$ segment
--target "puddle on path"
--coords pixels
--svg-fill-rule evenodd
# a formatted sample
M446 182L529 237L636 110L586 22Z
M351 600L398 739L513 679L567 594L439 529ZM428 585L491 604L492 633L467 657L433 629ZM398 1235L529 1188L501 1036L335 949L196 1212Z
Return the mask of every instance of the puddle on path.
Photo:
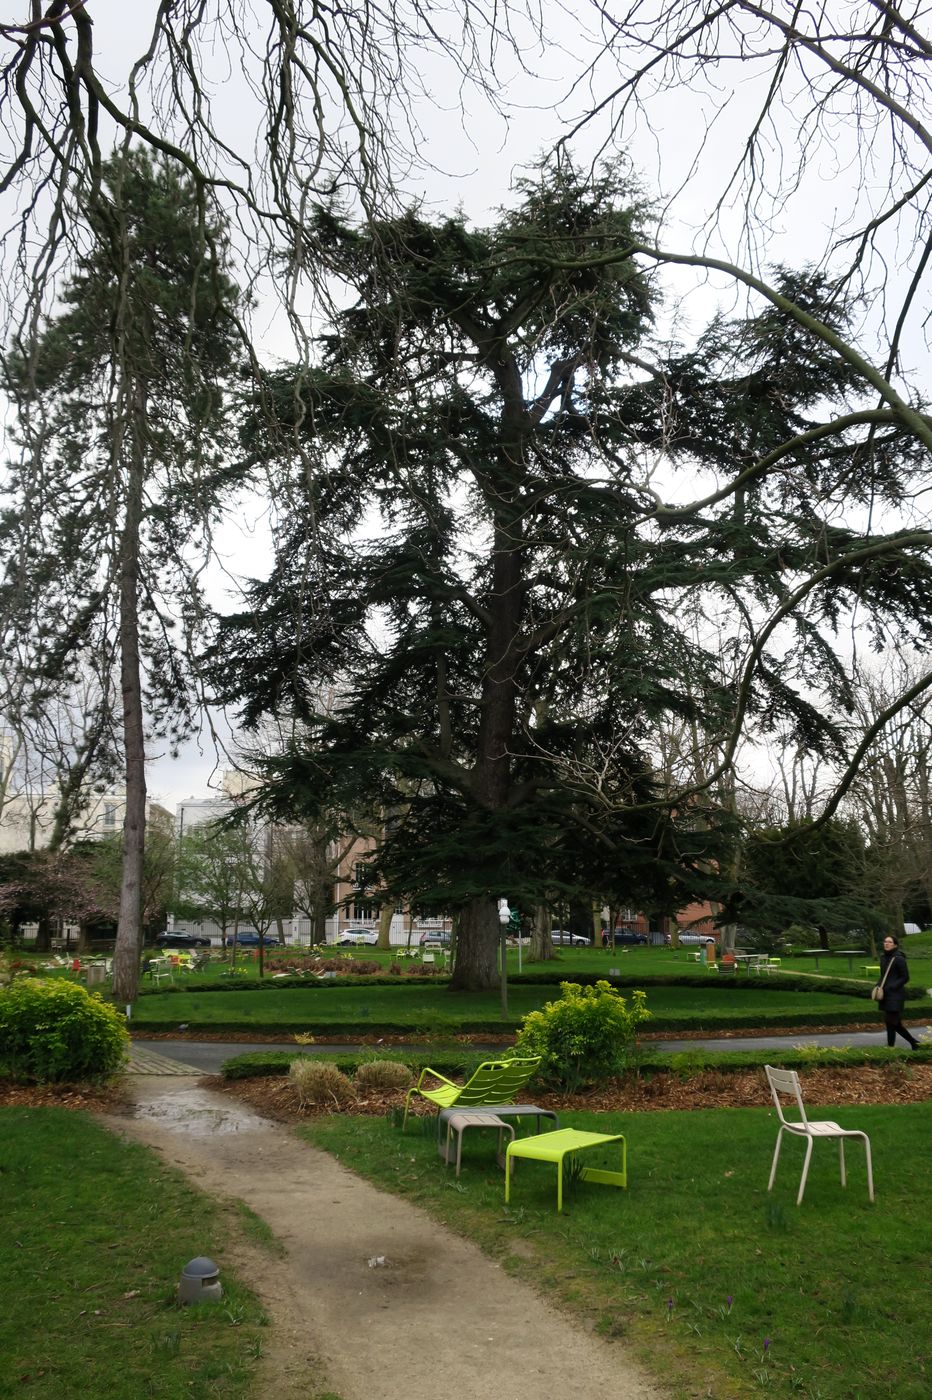
M155 1122L169 1131L192 1137L205 1137L255 1131L267 1131L271 1123L245 1107L217 1103L216 1097L207 1091L195 1088L187 1088L135 1102L133 1117Z

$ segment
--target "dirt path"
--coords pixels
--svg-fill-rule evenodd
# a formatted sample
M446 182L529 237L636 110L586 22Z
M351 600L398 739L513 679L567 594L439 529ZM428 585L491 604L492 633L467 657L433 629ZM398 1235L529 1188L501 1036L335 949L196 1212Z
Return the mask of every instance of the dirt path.
M469 1243L448 1232L415 1206L375 1189L327 1155L299 1141L289 1130L177 1073L169 1077L132 1075L127 1082L136 1111L124 1117L103 1117L105 1125L158 1151L168 1162L180 1166L200 1189L246 1199L284 1244L284 1259L244 1246L241 1258L231 1262L261 1297L274 1324L258 1389L264 1400L307 1400L320 1391L336 1392L342 1400L435 1400L447 1394L459 1400L534 1400L568 1393L578 1400L663 1400L665 1393L627 1357L621 1343L604 1341L573 1323Z

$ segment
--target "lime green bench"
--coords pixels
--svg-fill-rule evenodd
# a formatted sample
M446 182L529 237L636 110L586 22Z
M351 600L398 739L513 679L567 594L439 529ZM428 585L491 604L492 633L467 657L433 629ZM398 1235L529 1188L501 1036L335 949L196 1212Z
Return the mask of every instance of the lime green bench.
M515 1140L507 1145L505 1158L505 1203L509 1203L512 1163L518 1158L552 1162L557 1165L557 1210L562 1213L563 1195L563 1166L565 1157L607 1144L620 1143L621 1171L587 1167L581 1167L580 1179L623 1188L627 1188L626 1139L623 1134L608 1135L569 1129L555 1131Z
M469 1108L513 1102L520 1090L524 1088L540 1064L540 1056L482 1062L464 1085L457 1084L429 1067L424 1067L416 1084L406 1095L402 1127L405 1131L412 1097L417 1094L432 1103L438 1111L448 1108ZM432 1081L436 1082L436 1087L424 1087Z

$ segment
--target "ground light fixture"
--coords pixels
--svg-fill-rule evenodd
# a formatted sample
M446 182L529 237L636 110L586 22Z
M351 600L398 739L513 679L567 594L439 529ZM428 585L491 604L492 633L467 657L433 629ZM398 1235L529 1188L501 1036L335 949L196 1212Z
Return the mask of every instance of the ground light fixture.
M219 1268L212 1260L204 1256L198 1256L185 1265L182 1270L178 1290L178 1301L183 1304L194 1304L210 1300L219 1300L222 1296L222 1289L219 1279Z

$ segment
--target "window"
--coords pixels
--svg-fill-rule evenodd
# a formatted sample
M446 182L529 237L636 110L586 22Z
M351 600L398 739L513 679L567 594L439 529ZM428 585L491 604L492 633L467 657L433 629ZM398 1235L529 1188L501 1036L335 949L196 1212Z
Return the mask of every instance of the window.
M354 902L352 912L353 920L364 921L372 920L375 916L375 905L372 903Z
M104 828L113 829L116 825L116 806L110 803L104 804L103 821Z

